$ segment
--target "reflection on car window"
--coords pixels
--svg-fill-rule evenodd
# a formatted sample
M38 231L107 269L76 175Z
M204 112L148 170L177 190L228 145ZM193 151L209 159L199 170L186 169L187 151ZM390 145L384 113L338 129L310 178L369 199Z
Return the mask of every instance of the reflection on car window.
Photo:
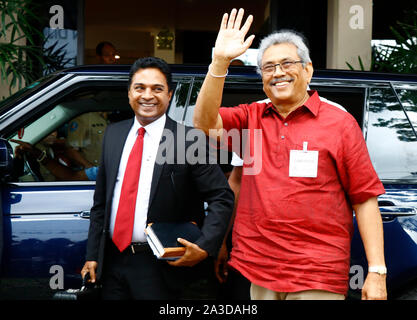
M405 89L397 88L396 87L396 91L407 114L416 132L417 130L417 86L414 87Z
M380 179L417 179L417 143L417 139L403 110L391 88L370 88L369 115L368 124L367 143L371 159L378 174Z
M195 107L195 105L197 98L199 92L203 81L201 80L196 80L194 83L190 97L189 105L188 105L184 119L184 124L188 126L193 126L193 122L192 120Z
M172 119L179 122L182 122L184 112L186 103L187 103L188 92L190 87L190 81L183 81L176 84L175 92L174 92L169 108L168 112L168 116Z
M14 103L18 100L30 94L34 91L39 87L47 83L47 82L55 77L54 75L48 75L29 85L21 89L10 96L0 101L0 111L4 108L6 108L9 104L13 104ZM2 98L1 96L0 99Z

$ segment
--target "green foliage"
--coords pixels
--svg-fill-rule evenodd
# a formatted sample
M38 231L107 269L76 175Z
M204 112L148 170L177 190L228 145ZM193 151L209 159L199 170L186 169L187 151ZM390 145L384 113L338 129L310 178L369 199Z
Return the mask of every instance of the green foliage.
M25 83L28 84L32 82L43 75L62 68L68 61L65 57L64 47L57 48L57 43L48 48L44 48L44 44L47 40L41 31L39 26L42 25L42 18L36 13L40 11L40 5L32 0L0 0L0 73L1 83L7 82L8 77L10 76L9 89L10 93L14 87L22 88Z
M360 68L361 71L366 71L362 60L360 56L358 56L358 61ZM346 63L348 66L350 70L355 70L353 66L349 63L347 61ZM372 70L372 65L373 59L371 62L371 68Z
M375 64L374 71L407 73L417 73L417 11L412 11L407 22L397 22L397 28L389 27L397 43L397 46L386 45L382 46L381 50L375 53Z
M370 70L377 72L409 73L417 74L417 11L415 10L408 14L408 18L406 22L397 22L396 27L391 26L390 29L397 44L398 45L382 45L377 49L373 47L372 49L371 66ZM358 58L360 70L364 71L363 63L359 55ZM347 62L346 63L351 70L354 70L353 66Z

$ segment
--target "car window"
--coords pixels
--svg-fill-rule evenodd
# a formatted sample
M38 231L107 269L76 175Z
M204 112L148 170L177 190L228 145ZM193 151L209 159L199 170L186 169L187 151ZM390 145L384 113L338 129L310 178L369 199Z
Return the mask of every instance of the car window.
M194 81L190 96L189 102L187 108L187 109L182 120L184 124L189 126L193 126L193 115L198 94L201 88L203 80L199 79Z
M245 83L245 79L227 79L225 83L223 93L221 106L227 107L231 107L236 106L240 104L251 103L256 101L263 100L267 98L265 94L262 89L262 84L260 81L256 83ZM193 83L193 85L187 109L184 118L184 123L189 126L193 126L192 119L198 94L201 88L203 82L203 78L196 78Z
M83 171L94 166L98 169L101 151L101 143L106 127L110 123L133 117L133 112L129 107L125 85L109 87L83 87L71 93L49 106L39 106L38 109L45 109L38 116L31 118L16 131L11 134L9 138L16 157L14 179L17 182L77 180L93 180Z
M334 86L315 84L314 83L310 85L311 89L318 91L319 96L328 100L329 100L329 103L335 103L341 106L347 110L357 121L360 127L364 126L363 125L363 118L365 103L365 89L360 87L350 87L346 85L340 86Z
M381 180L417 179L417 138L408 120L404 111L395 94L389 86L382 88L369 88L369 112L367 138L367 144L370 155L375 168ZM402 99L409 102L416 97L413 92L409 95L404 92L399 92ZM409 111L415 124L415 103L412 111ZM407 105L410 110L411 103Z
M417 85L399 85L394 87L403 106L406 111L406 113L414 128L416 132L417 130Z
M188 103L189 97L189 93L191 85L192 79L173 79L176 83L175 89L167 114L170 118L176 121L182 123L183 119L185 108Z
M24 123L16 125L17 129L7 136L17 157L14 176L14 182L53 181L68 181L95 180L95 175L100 164L101 142L106 128L108 124L126 119L133 118L134 114L129 105L125 82L115 82L109 83L96 82L80 85L75 89L68 90L61 97L49 99L47 104L38 106L33 114L27 115ZM174 79L174 92L169 111L169 116L178 121L182 120L190 86L190 81L186 79ZM48 162L43 159L46 157L53 160ZM12 142L16 140L21 142Z

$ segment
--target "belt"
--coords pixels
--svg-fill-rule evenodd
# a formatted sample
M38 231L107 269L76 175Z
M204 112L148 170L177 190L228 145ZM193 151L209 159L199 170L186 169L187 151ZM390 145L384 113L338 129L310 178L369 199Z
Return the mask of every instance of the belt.
M110 237L107 240L109 244L108 248L112 250L110 251L115 253L130 254L135 254L141 252L143 252L152 251L148 243L146 242L133 242L122 252L121 253Z
M129 250L132 254L135 254L141 252L151 251L151 249L148 243L146 242L137 242L136 243L132 243L124 250L127 251Z

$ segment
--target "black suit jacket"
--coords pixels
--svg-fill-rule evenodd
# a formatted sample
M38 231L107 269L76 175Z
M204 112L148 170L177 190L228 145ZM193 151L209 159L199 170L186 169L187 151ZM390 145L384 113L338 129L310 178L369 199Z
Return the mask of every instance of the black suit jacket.
M159 147L158 154L154 169L149 202L147 222L196 221L201 227L203 236L195 242L211 256L216 257L229 223L234 205L234 196L223 173L217 164L210 164L207 139L203 132L177 123L167 116L165 127ZM126 138L133 123L133 118L113 124L107 127L103 140L101 162L98 172L94 197L94 202L91 212L86 259L90 261L98 261L97 277L101 276L106 241L109 236L109 227L113 192L118 172L121 156ZM193 154L198 157L186 157L183 150ZM204 201L208 203L207 216L204 211ZM201 163L190 163L190 159L198 159ZM199 139L191 140L198 132Z

